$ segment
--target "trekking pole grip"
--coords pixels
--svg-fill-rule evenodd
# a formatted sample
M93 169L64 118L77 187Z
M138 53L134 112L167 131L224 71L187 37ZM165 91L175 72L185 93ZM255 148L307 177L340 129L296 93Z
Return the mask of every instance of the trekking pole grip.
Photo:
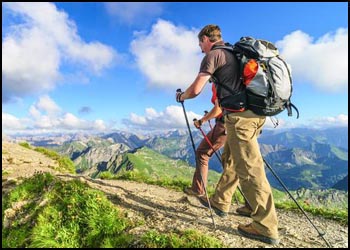
M201 120L197 120L195 117L193 120L194 122L198 121L200 127L202 125L202 121Z
M180 103L183 103L184 101L183 99L181 102L181 96L185 93L183 92L182 91L180 87L178 90L177 88L176 95L176 101Z

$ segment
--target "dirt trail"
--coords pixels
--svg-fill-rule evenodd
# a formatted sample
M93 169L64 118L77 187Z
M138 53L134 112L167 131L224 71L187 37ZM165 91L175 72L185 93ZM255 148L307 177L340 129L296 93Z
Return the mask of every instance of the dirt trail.
M238 223L249 223L251 219L237 215L234 211L239 206L233 205L227 217L221 218L213 213L216 228L215 228L208 208L203 207L196 198L188 196L183 193L153 185L129 181L113 180L96 180L83 176L56 173L51 162L48 167L44 162L49 162L45 156L39 154L32 158L33 151L14 144L3 143L2 150L2 169L8 173L3 178L3 191L9 181L22 177L29 177L36 171L48 171L66 180L73 179L79 179L94 188L103 191L115 205L127 212L129 219L136 219L142 218L147 222L143 225L132 229L132 233L141 234L150 229L155 229L162 232L168 232L173 230L194 229L199 230L203 233L213 236L221 240L226 246L234 248L317 248L326 248L327 246L322 238L318 237L318 233L303 214L293 211L277 210L279 222L280 245L272 246L261 242L248 239L239 235L237 229ZM348 227L333 221L309 215L310 218L319 230L326 233L324 237L335 248L348 248Z

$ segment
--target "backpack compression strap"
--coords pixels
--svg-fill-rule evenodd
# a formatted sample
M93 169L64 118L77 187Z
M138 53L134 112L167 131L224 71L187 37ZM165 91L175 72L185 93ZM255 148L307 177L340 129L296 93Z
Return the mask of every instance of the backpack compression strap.
M299 112L295 105L290 102L289 101L286 105L286 108L288 112L288 116L292 116L292 109L290 108L294 108L294 109L297 113L297 120L299 117Z

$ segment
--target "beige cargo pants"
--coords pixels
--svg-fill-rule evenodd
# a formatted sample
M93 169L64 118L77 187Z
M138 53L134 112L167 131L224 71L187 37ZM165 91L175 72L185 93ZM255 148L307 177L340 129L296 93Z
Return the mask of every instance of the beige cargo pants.
M266 117L255 115L252 111L248 110L243 112L226 114L225 119L225 123L227 134L227 138L222 156L224 170L216 188L215 193L211 199L211 204L223 211L228 212L231 204L233 194L239 182L240 182L242 190L253 210L251 217L253 220L252 226L261 234L273 238L278 238L278 222L271 190L270 185L266 177L263 160L261 155L257 138L260 133Z

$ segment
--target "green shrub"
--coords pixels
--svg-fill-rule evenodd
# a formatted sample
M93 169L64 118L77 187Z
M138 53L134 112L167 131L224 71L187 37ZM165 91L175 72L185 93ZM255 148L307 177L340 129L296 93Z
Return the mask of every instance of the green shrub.
M66 170L70 173L75 173L75 166L73 162L70 158L66 157L60 157L58 160L59 165L60 169L62 169Z
M180 231L176 232L176 231L168 233L159 233L154 230L149 230L141 239L142 247L149 248L220 248L224 247L222 243L218 240L212 237L204 235L194 230L186 230L182 232Z
M52 159L57 161L61 170L66 171L70 173L75 173L75 166L73 162L70 158L64 156L60 156L57 152L41 147L37 147L36 149L35 147L35 151L39 152Z
M28 149L32 149L32 148L28 142L20 142L19 145Z

